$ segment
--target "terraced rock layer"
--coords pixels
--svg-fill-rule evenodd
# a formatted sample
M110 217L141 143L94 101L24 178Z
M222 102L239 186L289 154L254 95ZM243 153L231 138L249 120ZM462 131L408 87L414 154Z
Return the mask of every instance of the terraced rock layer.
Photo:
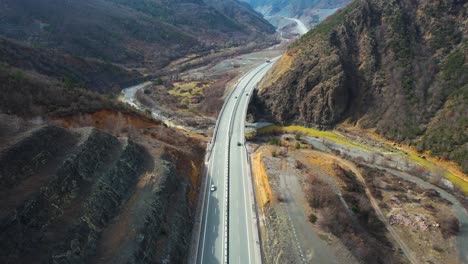
M142 146L126 138L118 138L94 128L84 128L69 130L53 126L42 126L13 137L8 143L0 146L0 203L2 210L0 216L0 263L161 263L167 261L184 262L187 246L187 236L190 232L191 210L188 204L187 195L189 188L179 173L173 154L162 149L159 158Z

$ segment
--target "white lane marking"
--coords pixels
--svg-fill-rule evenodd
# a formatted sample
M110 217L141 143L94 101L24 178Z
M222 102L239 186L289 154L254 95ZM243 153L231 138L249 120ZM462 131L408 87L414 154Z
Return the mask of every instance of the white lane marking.
M242 191L244 194L244 198L243 196L244 202L244 207L245 205L244 211L245 209L245 223L248 235L252 233L250 231L249 233L248 216L248 208L249 208L247 204L245 190L245 184L244 180L245 170L244 163L242 159L242 150L240 154L241 158L242 176L242 187L243 185ZM247 245L248 251L249 263L252 263L251 260L250 244L250 240L247 236Z
M243 186L242 190L244 202L245 218L245 225L247 229L247 233L250 234L253 232L249 232L249 226L248 222L249 216L249 212L252 212L248 209L250 208L247 204L247 200L249 200L249 204L251 204L249 194L246 195L245 186L245 182L244 178L247 176L246 169L244 165L247 160L245 151L241 150L240 153L241 158L242 176L241 174L242 186ZM250 240L248 236L247 237L247 249L249 259L249 263L252 263L251 258L251 253ZM243 124L240 129L240 135L241 139L240 141L245 143L245 140L242 140L242 138L245 133L245 128ZM241 122L242 120L245 124L246 109L245 111L246 106L241 105L244 106L244 111L241 116ZM264 72L268 71L271 67L265 67ZM248 93L252 92L251 88ZM257 79L260 79L260 76L258 76ZM256 85L252 85L251 87L252 88ZM238 223L240 218L237 218ZM240 255L239 257L239 264L240 262ZM252 226L250 226L250 229L252 229ZM257 82L254 83L258 83L258 80Z
M253 70L247 74L243 77L242 76L242 81L247 83L243 84L245 85L240 85L240 84L233 89L240 89L240 86L241 87L245 88L255 76L256 75L261 71L260 67L264 67L265 65L264 63L257 68ZM231 111L231 115L229 120L229 124L227 127L227 142L229 145L229 140L233 138L229 135L231 128L231 124L232 124L231 120L235 117L236 112L235 114L234 110L239 109L235 107L237 106L238 107L237 101L234 101L234 107ZM250 241L248 241L249 245L248 244L249 263L251 262L250 257ZM225 186L224 190L226 196L226 192L230 192L229 191L226 187L227 182L228 178L225 181ZM242 89L242 92L237 96L243 96L246 89ZM270 68L272 67L265 67L264 69L265 73ZM244 124L245 122L245 114L244 112L243 120ZM223 245L225 242L225 236L223 236ZM225 159L223 164L227 164L227 160ZM224 222L224 216L225 214L223 212L223 224ZM239 207L239 203L236 203L237 208ZM245 197L244 199L244 205L246 202ZM223 258L221 259L224 259L224 250L223 253ZM247 222L247 214L246 215L246 221ZM237 218L238 223L239 222L239 218ZM259 79L259 76L257 76L257 79ZM254 88L253 84L251 88ZM252 89L248 91L250 93ZM246 100L240 100L242 102ZM222 128L226 128L223 125ZM215 156L214 152L212 156ZM246 205L246 211L248 207ZM244 125L240 126L243 128ZM247 223L246 224L248 229L248 227ZM257 82L254 84L258 83L258 80ZM249 77L251 78L246 78ZM246 110L243 111L245 112ZM225 129L220 129L223 130ZM243 182L243 177L242 180Z
M203 262L204 256L204 252L206 237L207 229L207 225L209 212L210 196L210 192L208 189L210 184L208 183L206 187L207 194L207 198L208 200L206 209L205 222L202 247L201 263L205 263ZM214 163L211 159L210 163L211 161L210 167L208 171L208 176L210 180L212 178L210 172L214 171L213 170ZM214 154L215 154L217 149L216 146L213 153Z
M220 201L220 202L223 206L224 210L221 210L222 220L223 231L221 231L222 233L222 258L220 259L224 260L225 256L225 244L226 238L225 233L226 229L225 222L225 216L227 208L225 207L226 205L224 201ZM224 179L223 182L224 182L223 191L223 196L222 194L223 200L227 201L226 192L229 191L225 189L227 189L226 183L226 179ZM227 155L228 153L226 151L226 155L222 155L224 156L223 165L227 164ZM227 177L227 174L224 174L224 177ZM229 140L229 136L228 135L227 140Z

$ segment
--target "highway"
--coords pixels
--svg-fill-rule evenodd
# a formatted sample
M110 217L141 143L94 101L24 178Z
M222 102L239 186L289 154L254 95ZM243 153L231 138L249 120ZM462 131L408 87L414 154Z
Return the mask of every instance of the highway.
M277 58L270 63L263 63L241 77L230 94L226 99L223 108L220 113L208 154L205 193L202 203L202 216L196 255L196 263L240 263L244 264L253 263L261 263L261 258L255 210L255 204L250 173L250 166L247 157L244 134L246 113L251 94L256 85L273 65ZM210 187L213 183L216 187L216 191L210 191Z
M301 35L302 35L306 34L309 30L301 20L293 18L285 17L283 16L284 20L285 19L291 20L297 23L297 28L300 34Z

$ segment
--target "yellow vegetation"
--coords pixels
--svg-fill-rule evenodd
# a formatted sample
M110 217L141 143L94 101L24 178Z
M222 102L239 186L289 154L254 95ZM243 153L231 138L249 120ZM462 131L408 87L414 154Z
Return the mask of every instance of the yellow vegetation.
M460 188L465 195L468 195L468 177L463 173L458 165L451 161L446 161L438 159L429 155L429 153L425 153L425 158L421 158L419 154L414 147L406 145L401 144L397 146L392 146L394 143L386 139L380 135L374 132L369 131L365 131L367 135L376 140L385 143L389 147L395 148L400 150L400 154L406 156L411 160L419 164L428 170L433 171L440 167L444 168L446 171L443 176L459 188Z
M263 78L258 87L260 91L266 87L270 86L278 80L285 73L290 69L294 58L292 55L287 52L275 63L275 64L272 69L268 72L265 78Z
M343 137L332 131L323 131L315 129L298 126L285 126L287 127L273 125L258 129L258 133L262 134L266 134L276 132L284 132L299 133L314 137L321 138L346 146L352 147L358 149L365 151L369 151L369 149L362 146L357 143L353 142L350 140Z
M179 82L173 83L174 87L167 92L171 95L179 98L181 104L187 105L191 104L191 100L193 96L198 96L203 94L204 89L208 87L210 85L207 83L202 83L193 81L191 82Z
M272 200L272 194L269 183L267 174L263 164L262 159L263 151L258 151L252 155L252 164L253 176L255 184L255 191L256 195L257 203L262 212L265 207L269 206Z

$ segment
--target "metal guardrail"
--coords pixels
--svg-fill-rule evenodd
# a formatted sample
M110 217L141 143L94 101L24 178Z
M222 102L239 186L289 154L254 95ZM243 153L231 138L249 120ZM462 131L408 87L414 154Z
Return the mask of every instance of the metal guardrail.
M229 206L230 190L229 186L230 172L230 154L232 133L234 118L239 105L239 100L237 100L232 113L228 129L227 156L227 161L225 183L226 188L225 203L225 217L223 225L224 225L224 235L225 239L224 244L224 256L223 263L228 264L229 262ZM200 225L199 225L198 229L193 236L196 236L197 240L193 257L189 257L189 263L192 263L192 260L196 260L194 262L198 263L199 245L199 240L201 233L203 219L205 208L205 195L209 188L208 179L210 178L208 174L209 168L204 169L205 179L205 186L200 189L204 190L200 196L202 200L202 204L200 212L197 213ZM237 81L233 89L226 98L218 117L213 134L213 137L209 145L205 160L205 164L209 164L211 156L216 140L219 128L219 124L226 107L241 81L247 76L248 73ZM268 64L262 68L253 76L252 76L246 85L247 87L250 83ZM240 94L241 95L245 94L245 86ZM252 95L252 91L249 95L248 100L250 102ZM257 220L259 215L256 212Z
M255 187L253 186L255 185L252 172L251 161L249 153L246 145L245 144L245 136L243 144L248 164L248 168L249 176L250 181L248 181L249 188L249 194L253 197L251 197L254 202L252 209L254 216L254 222L256 227L256 233L254 230L255 239L258 247L260 247L257 258L259 261L259 263L262 263L264 259L263 253L261 249L262 242L261 242L259 214L257 203ZM249 106L251 99L252 101L253 92L257 87L255 86L249 93L247 106L248 104ZM280 57L280 56L271 60L272 64L277 61ZM243 114L246 118L248 110L248 106ZM265 66L262 70L266 67Z
M232 137L228 136L227 156L227 160L225 184L226 188L225 203L225 208L224 234L225 238L224 245L224 263L227 264L229 263L229 210L229 186L230 170L229 172L230 164L230 144L231 138Z
M189 254L188 263L198 263L199 246L201 230L202 230L201 225L203 221L203 218L205 206L205 196L209 185L207 180L210 178L207 174L209 169L203 166L204 170L203 174L205 175L205 184L200 187L202 191L199 196L202 200L201 209L197 208L196 213L199 225L198 227L194 227L195 230L193 236L192 234L192 241L195 240L193 237L196 237L196 242L193 244L192 248L196 248ZM219 126L220 118L224 112L225 108L231 97L235 88L229 93L229 94L226 98L221 110L218 116L213 134L213 137L210 143L207 147L207 152L205 158L205 164L209 164L209 159L210 161L212 151L215 143L218 131ZM237 87L240 81L239 79L233 87Z
M232 134L232 131L235 118L239 105L240 100L236 100L234 108L231 117L228 129L228 134L227 157L227 193L226 197L227 197L226 204L227 220L229 216L229 191L230 163L230 154ZM227 239L225 245L225 258L224 263L228 264L229 260L229 249L228 251L229 243L229 222L228 220L226 224L225 222L225 227L227 227L227 232L225 232L225 236ZM270 65L267 64L263 67L255 74L250 79L246 85L241 91L239 96L243 96L246 88L259 73L265 68ZM251 99L252 93L249 93L248 101L252 100ZM260 264L262 260L260 256ZM233 90L232 94L236 90ZM248 108L244 111L246 112Z

